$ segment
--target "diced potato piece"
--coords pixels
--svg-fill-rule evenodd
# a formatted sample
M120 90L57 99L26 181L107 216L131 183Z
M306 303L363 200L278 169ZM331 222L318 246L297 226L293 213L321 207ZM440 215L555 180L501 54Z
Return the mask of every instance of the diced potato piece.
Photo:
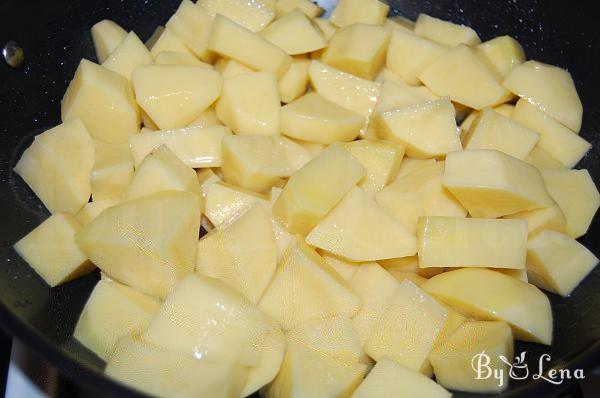
M455 310L448 306L443 305L447 312L447 319L438 335L434 344L434 350L442 346L462 324L467 321L466 317ZM433 368L432 371L433 374Z
M409 256L416 254L416 241L414 236L392 217L360 188L353 188L345 197L309 234L306 239L307 243L353 261L368 261Z
M378 398L404 396L409 397L449 398L453 395L447 391L442 387L428 377L419 373L387 358L382 358L374 367L352 395L352 398Z
M280 263L273 279L259 303L259 308L268 315L278 321L284 330L289 330L305 322L326 317L341 316L352 317L359 311L361 304L359 297L351 290L343 279L312 249L301 240L297 240Z
M205 8L197 6L189 0L183 0L175 13L169 20L166 25L167 31L173 32L184 44L190 50L199 58L206 62L212 63L215 59L215 55L208 47L208 41L212 26L212 19Z
M492 270L494 270L502 273L511 277L515 278L524 282L528 282L527 271L525 268L521 269L504 269L496 268Z
M253 72L235 76L225 79L221 96L217 102L216 107L217 116L222 121L236 134L256 135L263 134L269 134L274 135L279 134L280 112L281 107L278 90L277 81L273 74L261 72Z
M374 193L384 188L395 176L404 156L404 147L394 143L383 141L377 141L361 140L344 144L344 148L357 159L365 167L366 175L364 179L359 183L359 187L363 188L367 193Z
M452 100L459 103L475 109L480 109L497 105L506 102L511 98L511 94L502 86L495 74L478 56L476 50L466 45L459 45L448 50L418 74L418 78L430 89L438 95L450 96Z
M290 103L305 93L307 89L309 80L308 72L309 70L310 60L303 56L293 57L292 63L288 71L279 79L278 84L279 94L281 102L286 103Z
M280 372L271 385L266 388L264 393L267 398L304 397L319 398L340 397L349 397L366 373L368 368L366 364L358 362L357 354L362 352L358 339L352 328L349 318L337 317L306 323L289 332L286 339L286 351Z
M389 31L383 27L361 23L357 23L338 30L331 39L327 48L323 54L322 59L323 62L341 70L369 80L374 79L380 71L384 64L390 35Z
M349 109L366 117L370 115L375 108L380 88L380 84L363 79L328 66L318 61L313 60L309 68L309 75L312 86L317 93L326 99L343 107Z
M205 214L204 216L206 206L205 205L207 194L209 189L212 185L222 181L220 177L216 175L212 169L208 169L197 169L196 171L199 183L200 183L201 199L201 210L203 221L204 221L212 225L209 220L207 220ZM208 231L211 230L204 228ZM201 225L204 227L204 224Z
M223 58L219 58L215 64L215 68L225 79L231 77L247 73L254 72L256 71L238 62L231 59Z
M534 105L530 103L525 99L519 99L512 115L512 119L522 124L539 133L540 137L538 144L539 149L546 151L551 157L557 160L566 167L570 168L575 166L591 148L591 144L540 110Z
M445 170L443 182L445 187L449 189L469 212L474 217L494 218L527 210L532 210L552 206L554 202L548 193L541 175L537 169L523 161L496 150L477 149L449 153L446 159Z
M205 127L197 126L177 129L158 131L142 131L141 134L131 136L129 141L132 154L136 167L141 163L148 154L161 145L165 145L186 165L193 168L210 167L220 167L222 163L221 146L221 142L224 137L231 134L228 128L221 126L209 126Z
M212 65L201 61L190 53L186 53L173 51L161 51L156 55L155 60L155 64L171 65L194 66L203 67L207 69L213 69Z
M158 310L159 304L157 300L137 291L130 287L111 280L100 280L94 288L79 318L73 336L81 343L101 358L107 362L119 339L126 336L138 336L145 330L154 314Z
M546 344L550 344L552 340L552 313L548 297L534 286L502 273L487 269L479 268L463 268L458 270L447 272L434 276L422 285L423 290L469 317L481 320L501 320L510 324L516 339Z
M383 315L375 324L374 328L365 345L365 350L376 362L385 357L389 358L417 372L423 365L433 347L435 341L447 318L447 312L445 308L430 297L412 282L405 280L400 284L397 292Z
M214 107L210 107L204 111L201 115L188 125L188 127L199 127L218 126L222 125L216 114Z
M259 364L255 367L249 368L248 379L244 388L238 397L245 397L249 396L271 382L278 374L284 357L286 345L286 337L279 327L272 320L268 320L269 328L264 340Z
M524 268L527 251L527 223L523 220L434 217L421 217L419 221L417 232L419 255L419 266L424 268L433 266L442 267L482 267L520 269Z
M599 262L598 258L584 246L569 236L559 232L548 230L543 230L529 239L527 257L527 274L531 283L541 288L563 296L568 296L593 269Z
M180 279L193 270L196 259L197 242L200 220L199 200L198 195L187 192L166 191L118 204L105 210L92 222L77 233L76 238L77 244L93 263L112 278L153 296L164 298ZM147 239L156 236L162 237L157 241Z
M223 83L223 79L217 72L201 67L170 65L145 65L137 68L133 74L133 83L138 103L161 129L180 128L186 126L194 120L219 97Z
M506 88L532 104L573 131L579 132L581 126L583 109L572 78L569 72L563 69L536 61L530 60L514 68L506 78L503 83Z
M524 219L527 223L528 231L529 235L531 235L542 230L548 229L560 232L566 232L566 218L563 212L557 204L552 205L554 206L534 210L526 211L504 216L504 218Z
M206 195L205 214L214 226L219 227L228 225L244 213L256 203L261 203L265 205L268 203L266 196L224 183L219 182L209 186L206 191Z
M274 73L277 77L281 77L289 68L291 64L291 58L280 48L252 32L221 15L217 15L214 20L208 43L210 49L223 57L227 57L235 60L255 70Z
M444 168L442 162L437 162L408 174L389 185L375 195L376 201L407 229L412 233L416 235L418 219L423 216L434 216L465 217L467 212L442 184L442 177Z
M336 104L315 93L309 93L281 108L281 132L288 136L305 141L326 144L330 144L341 141L351 141L358 136L365 122L365 118L359 114Z
M257 192L262 192L283 182L283 179L288 177L310 160L310 156L306 150L292 141L284 137L278 136L252 135L244 136L233 135L223 138L223 160L222 171L226 182ZM293 160L290 155L292 151L301 157Z
M166 51L179 53L184 54L190 57L197 59L196 56L172 30L168 28L164 28L162 32L154 44L150 48L151 55L156 59L160 53ZM211 58L215 56L212 54Z
M92 197L94 201L110 199L119 199L129 184L134 174L134 166L128 143L107 144L97 140L94 141L95 151L95 160L91 175L91 179Z
M549 153L542 149L541 149L539 145L536 145L524 160L535 167L542 171L546 169L563 169L567 167L559 161L552 157Z
M196 271L206 276L219 279L243 295L252 303L257 303L267 287L275 271L276 265L276 247L271 217L263 206L255 205L230 225L222 229L217 229L200 240L198 248Z
M413 157L425 158L436 157L445 157L448 152L461 150L462 148L455 120L454 108L448 98L443 98L439 100L430 101L391 110L376 115L375 119L379 134L384 138L402 144L406 149L406 155Z
M364 168L346 151L342 148L334 145L326 149L308 163L291 177L273 207L273 213L288 231L294 233L307 234L331 211L344 196L365 174Z
M90 175L94 162L94 144L82 122L78 119L74 119L37 135L29 148L27 148L13 170L24 180L51 213L63 212L73 214L83 207L88 202L91 192L91 182Z
M566 233L574 238L578 238L584 235L587 231L600 205L600 194L592 178L587 170L543 170L542 175L549 193L564 213L566 220Z
M398 16L394 17L388 17L385 22L383 26L387 29L391 31L397 30L409 33L413 32L414 27L415 23L405 18Z
M321 49L327 46L324 37L320 31L308 18L303 12L298 9L294 9L277 20L264 29L260 34L260 36L284 50L288 54L293 55L304 54Z
M374 263L367 263L359 266L355 266L356 270L348 282L349 286L358 296L362 302L362 306L358 313L352 319L352 324L363 346L372 333L376 323L382 316L399 289L399 284L397 280L378 264Z
M464 25L460 25L424 14L419 14L414 29L414 33L420 36L447 46L453 47L461 44L465 44L471 46L477 46L481 41L476 32L471 28Z
M426 101L439 99L424 86L411 86L401 81L384 80L381 88L381 92L378 101L377 100L376 112L379 113L395 109L418 104Z
M509 75L514 68L526 61L525 52L517 40L509 36L505 35L506 36L500 36L480 44L477 47L483 55L491 64L497 73L504 78Z
M401 283L405 280L408 280L418 286L422 285L427 279L415 273L409 272L404 272L391 269L393 270L388 271L392 277L396 279L397 281ZM421 371L426 370L426 365L425 362L421 368Z
M190 354L171 350L151 344L141 339L127 337L120 340L107 364L105 371L108 376L124 384L158 397L191 397L208 396L216 398L230 398L239 397L248 377L247 368L229 361L199 359Z
M472 110L463 120L460 125L460 129L461 139L468 132L472 125L472 124L479 115L480 111L476 110ZM511 104L502 104L491 108L495 111L501 115L510 118L512 115L515 106Z
M386 67L392 72L398 75L404 81L408 84L416 85L420 83L420 79L416 76L422 71L440 57L447 51L447 47L412 34L407 32L397 31L392 32L386 59Z
M102 66L121 75L127 79L131 80L132 73L135 68L141 65L149 64L153 62L153 58L147 48L137 35L132 30L112 53L108 57L102 64Z
M140 116L130 84L125 78L118 74L91 62L83 58L61 102L61 112L62 120L66 121L78 118L84 123L92 137L109 143L125 142L129 135L137 133L140 127Z
M377 0L340 0L337 4L330 18L331 23L339 27L343 27L357 23L363 23L377 25L383 25L386 19L390 7L386 4Z
M320 29L326 41L329 41L333 36L338 29L336 26L332 24L330 20L326 18L317 18L313 19L313 21Z
M215 17L217 14L225 16L234 22L253 32L258 32L262 30L275 18L275 14L274 10L267 6L265 2L258 0L247 1L245 0L200 0L197 4L205 8L211 17Z
M363 263L353 263L327 252L319 250L319 253L324 261L328 264L346 281L350 281L354 274L359 270Z
M97 58L99 63L103 63L106 59L119 45L127 36L127 32L114 21L105 19L97 23L91 28L91 32Z
M415 171L425 168L427 168L432 165L438 162L434 159L426 159L412 158L405 155L396 176L396 180L397 180Z
M425 278L429 278L445 271L445 267L436 267L420 268L418 262L418 256L411 256L409 257L381 260L377 262L387 271L392 274L400 272L407 273L413 273Z
M262 348L269 328L266 318L257 307L248 301L241 295L220 281L197 273L188 276L181 281L163 303L142 337L146 341L174 351L186 352L199 358L218 361L231 360L246 366L257 366L260 362Z
M62 213L58 213L51 216L14 245L15 250L51 288L77 278L94 270L95 266L88 261L87 257L76 244L74 236L82 227L73 216Z
M184 191L193 193L200 197L201 193L198 179L194 170L184 164L168 147L161 145L146 156L136 171L131 182L123 194L123 200L129 200L138 198L163 191Z
M105 210L110 207L115 205L120 201L117 199L105 199L87 203L80 211L75 214L76 219L82 226L86 226Z
M433 350L430 356L437 382L449 389L481 393L497 393L508 387L510 366L500 358L511 361L513 357L513 341L510 327L504 322L469 321L464 323L444 342ZM489 366L490 372L494 372L495 377L485 377L486 369L483 364ZM477 359L482 364L481 375L477 374ZM482 355L487 355L489 362ZM496 377L501 377L500 381Z
M502 115L490 108L484 108L474 121L469 130L462 138L462 142L465 149L495 149L522 160L528 155L539 140L539 134L532 130Z
M275 7L276 13L276 17L279 19L291 12L297 9L303 13L308 17L312 19L320 16L324 11L323 9L316 4L308 0L278 0Z

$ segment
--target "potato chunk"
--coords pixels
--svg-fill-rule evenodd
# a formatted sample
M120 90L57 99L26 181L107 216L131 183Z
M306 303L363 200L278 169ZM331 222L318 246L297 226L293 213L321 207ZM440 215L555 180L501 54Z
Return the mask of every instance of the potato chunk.
M416 241L414 236L403 226L394 219L381 207L361 189L354 187L342 200L308 235L306 240L309 244L353 261L369 261L410 256L416 254Z
M206 62L212 63L215 59L215 55L208 47L208 39L211 32L212 24L212 19L205 8L196 5L188 0L183 0L175 13L169 20L166 25L166 29L163 35L168 31L167 35L174 33L181 42L199 58ZM162 35L156 45L161 49L165 49L164 46L160 46L160 42L163 38ZM158 49L153 49L156 57Z
M63 212L73 214L79 210L89 199L91 192L91 181L90 176L94 163L94 144L84 124L78 119L74 119L46 131L35 137L34 142L25 151L15 166L14 170L28 185L51 213Z
M428 377L421 374L387 358L384 358L377 363L364 380L354 392L351 398L370 398L399 397L397 396L410 397L449 398L453 395L447 391L442 387Z
M380 84L363 79L328 66L318 61L313 60L309 68L309 75L312 86L316 92L324 98L345 108L349 109L366 117L370 115L375 108L380 88Z
M287 136L305 141L326 144L330 144L341 141L351 141L358 136L365 122L365 118L359 114L336 104L315 93L309 93L283 107L281 111L281 132Z
M81 343L105 361L110 357L119 339L126 336L139 336L146 328L159 306L158 300L137 291L130 287L108 279L103 279L96 284L79 318L73 336Z
M144 44L134 32L130 32L126 37L102 64L102 66L121 75L127 79L131 80L133 70L138 66L152 63L153 59L150 53Z
M115 205L119 202L119 199L105 199L87 203L80 211L75 214L75 217L79 223L83 226L87 225L100 214L106 209Z
M22 257L47 284L53 287L84 275L94 270L95 266L89 262L87 256L80 249L75 242L75 234L81 229L81 225L73 216L62 213L58 213L51 216L27 235L18 241L14 246L15 251Z
M593 269L599 262L598 258L584 246L569 236L556 231L544 230L529 238L527 256L527 273L530 283L549 291L567 297Z
M211 17L218 15L222 15L228 18L234 22L253 32L258 32L264 29L275 17L275 12L272 8L268 6L266 1L256 0L249 1L241 0L202 0L196 4L206 9Z
M467 218L433 217L421 217L419 221L417 232L419 255L419 266L424 268L429 267L478 267L524 269L527 250L527 223L522 220L504 220Z
M134 200L123 202L104 211L93 221L77 233L76 240L79 247L101 270L113 278L152 296L164 298L180 279L193 270L196 259L197 242L200 220L199 202L198 195L186 192L165 191ZM161 236L159 241L147 238Z
M424 14L420 14L417 19L414 29L414 33L420 36L450 47L454 47L461 44L465 44L471 46L477 46L481 41L476 32L471 28L464 25L460 25Z
M530 103L525 99L519 99L512 115L512 119L533 130L540 134L540 138L538 144L538 148L548 153L553 159L557 160L565 167L570 168L575 166L591 148L591 144L576 134L568 128L564 126Z
M277 81L273 74L261 72L254 72L239 75L225 79L221 96L216 105L217 116L222 121L236 134L255 135L264 134L275 135L279 134L280 124L280 102Z
M277 20L264 29L260 34L260 36L284 50L287 54L292 55L304 54L319 50L327 46L324 37L317 27L313 25L306 15L298 9L294 9Z
M134 173L134 165L128 143L121 143L109 144L96 140L94 141L95 151L95 160L91 175L92 199L95 201L120 199L122 194L130 183ZM137 137L137 134L130 137Z
M569 72L558 67L531 60L524 63L514 68L504 81L504 86L509 90L525 99L556 120L575 132L579 132L581 126L583 109L572 78Z
M447 388L455 390L483 393L496 393L505 389L509 382L509 365L502 361L501 356L511 362L513 357L513 338L510 327L504 322L466 321L452 335L432 351L430 358L437 382ZM479 378L476 369L478 359L487 365L492 372L498 372L502 377L500 381L493 377L483 378L486 374L486 368L482 366ZM477 357L483 353L489 357L489 364L485 359Z
M331 146L319 154L291 177L273 207L274 214L288 231L294 233L307 234L328 214L344 196L365 174L364 168L347 152L339 146Z
M519 42L509 36L500 36L480 44L477 47L481 53L492 65L497 73L504 78L508 76L513 69L524 62L525 62L525 53Z
M222 163L221 148L221 143L224 137L231 134L230 130L223 126L199 126L195 127L187 127L176 129L157 131L142 130L141 134L131 136L129 140L131 151L136 167L140 164L147 155L160 145L164 145L170 149L183 163L192 168L211 167L220 167Z
M532 210L555 205L547 190L539 172L536 168L520 160L496 150L477 149L449 153L446 160L443 185L450 190L473 217L494 218L527 210Z
M69 85L61 102L61 115L63 122L78 118L84 123L92 137L110 143L125 142L129 135L137 133L140 127L140 116L131 87L127 79L118 74L82 58L73 79Z
M340 0L337 4L330 18L331 23L339 27L343 27L357 23L361 23L377 25L383 25L386 19L390 7L386 4L377 0Z
M469 317L480 320L500 320L509 323L517 340L537 342L549 345L552 340L552 314L549 300L546 295L534 286L502 273L487 269L479 268L465 268L448 272L434 276L422 285L422 289L426 292Z
M381 92L376 107L376 112L381 113L395 109L414 105L432 100L437 100L439 97L432 93L424 86L411 86L401 81L396 81L389 79L384 79L383 83L381 87Z
M385 63L385 59L390 35L389 31L383 27L360 23L357 23L338 30L331 39L327 48L323 54L322 61L336 68L363 78L371 80L375 78Z
M199 66L203 67L207 69L213 69L212 65L201 61L192 54L191 53L187 53L165 50L167 51L162 51L157 54L154 60L156 64L171 65L194 66Z
M386 67L392 72L399 76L405 83L415 85L420 84L420 79L416 76L448 50L446 46L431 41L408 32L395 31L392 32L386 59Z
M278 321L284 330L289 330L305 322L327 317L340 316L352 317L359 311L361 303L359 297L350 289L345 281L312 249L300 240L297 240L280 263L273 279L259 303L259 308L268 315Z
M485 108L480 113L471 126L469 130L462 138L463 145L465 149L495 149L522 160L528 155L539 140L539 134L532 130L502 115L490 108Z
M430 89L438 95L449 96L454 101L475 109L494 106L508 101L511 97L510 93L502 86L494 71L489 69L485 63L481 61L475 50L465 45L459 45L448 50L418 74L418 78Z
M286 344L286 338L284 334L274 321L268 320L269 327L266 335L264 341L259 362L257 366L249 368L247 382L239 397L245 397L249 396L271 382L276 377L280 370L285 352Z
M504 218L524 219L527 223L528 231L529 235L531 235L542 230L547 229L554 230L560 232L566 232L566 218L563 212L556 203L552 206L539 209L526 211L504 216Z
M217 72L201 67L170 65L145 65L137 68L133 74L133 83L138 104L152 119L162 129L179 128L187 126L205 110L220 96L223 80Z
M432 348L437 337L446 321L447 315L445 308L409 280L404 280L383 315L375 324L373 331L366 341L365 350L376 362L385 357L389 358L415 371L419 371L425 362Z
M283 179L290 176L310 160L310 156L304 148L285 137L277 136L254 135L242 136L235 135L223 138L223 161L222 172L226 182L257 192L263 192L278 184L283 183Z
M359 187L363 188L367 193L371 194L381 190L394 178L401 164L404 154L404 147L394 143L383 141L379 141L360 140L344 144L344 148L362 164L366 171L366 177L359 183Z
M224 183L219 182L209 186L206 190L206 196L205 215L216 228L220 226L224 227L232 222L244 213L256 203L260 203L266 206L268 201L266 196Z
M156 59L161 52L173 52L185 55L194 59L198 59L197 57L184 43L171 29L167 28L163 28L162 32L155 42L150 48L151 55ZM211 58L215 56L212 54ZM158 31L160 27L156 29Z
M309 69L310 61L306 56L297 56L293 58L292 63L288 71L279 79L278 84L279 94L281 102L286 103L290 103L305 93L307 89L309 81L309 77L308 73Z
M401 144L406 148L406 155L413 157L425 158L436 157L445 157L448 152L462 150L455 119L454 109L448 97L439 100L423 102L418 104L386 111L375 116L377 128L382 137Z
M103 63L106 59L119 45L127 36L127 32L114 21L105 19L97 23L91 28L91 32L97 58L99 63Z
M291 64L291 58L283 50L256 34L248 30L225 17L217 15L214 20L212 29L209 38L209 48L223 57L227 57L235 60L253 69L265 72L271 72L280 78L288 70Z
M578 238L586 233L600 205L600 194L592 178L587 170L544 170L542 175L549 193L564 213L566 220L566 233L574 238Z

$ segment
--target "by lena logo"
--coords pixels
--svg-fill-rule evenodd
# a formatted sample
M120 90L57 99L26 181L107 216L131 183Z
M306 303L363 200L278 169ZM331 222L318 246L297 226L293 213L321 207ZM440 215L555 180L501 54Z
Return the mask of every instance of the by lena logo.
M484 351L473 356L471 363L471 367L475 373L475 380L486 380L492 378L498 382L498 386L502 387L507 379L507 377L513 380L524 380L530 377L534 380L542 380L555 385L560 385L566 380L576 379L580 380L585 378L583 370L579 369L572 370L568 369L556 369L552 368L546 371L545 366L551 359L550 355L546 354L541 355L537 364L537 368L530 371L528 364L526 362L526 351L522 352L511 362L503 355L498 356L499 360L508 366L508 373L506 373L507 369L498 361L493 365L490 356Z

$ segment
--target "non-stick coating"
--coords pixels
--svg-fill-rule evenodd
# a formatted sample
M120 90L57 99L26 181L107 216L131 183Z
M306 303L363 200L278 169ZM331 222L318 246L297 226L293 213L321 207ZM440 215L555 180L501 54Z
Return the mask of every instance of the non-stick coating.
M11 70L5 65L0 65L0 212L2 218L0 232L0 322L12 333L43 354L66 374L78 382L113 397L137 396L102 376L102 362L71 337L78 315L99 276L93 274L51 290L16 254L10 247L49 215L33 194L11 169L34 135L60 122L59 103L81 57L96 60L88 28L103 18L113 19L128 30L135 30L144 40L176 10L179 0L77 1L18 0L0 2L0 45L13 38L24 46L26 61L24 69ZM394 11L413 19L421 12L473 26L485 40L498 35L509 34L522 42L528 57L565 67L572 73L585 108L582 136L595 145L579 166L589 170L597 184L600 179L600 77L600 30L594 5L571 1L441 0L436 1L398 0L390 2ZM527 350L529 365L535 367L540 354L547 351L553 359L547 366L580 366L589 369L600 364L600 270L595 270L569 298L565 299L550 295L555 316L555 340L551 347L518 343L515 351ZM551 396L564 389L565 385L555 388L547 382L527 380L512 383L507 396ZM600 252L600 223L597 217L582 242L598 256ZM328 0L320 4L329 9L333 1ZM473 396L469 394L456 394L457 398Z

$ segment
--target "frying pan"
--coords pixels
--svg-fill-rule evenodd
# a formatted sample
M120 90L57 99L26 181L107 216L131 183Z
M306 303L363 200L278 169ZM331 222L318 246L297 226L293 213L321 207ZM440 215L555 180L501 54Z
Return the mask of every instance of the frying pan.
M48 217L48 212L20 178L12 172L12 168L34 135L60 123L59 102L81 58L95 59L89 28L103 18L113 19L128 30L135 30L142 39L148 38L156 26L165 22L178 6L179 0L77 0L0 0L0 45L13 38L24 48L26 61L22 68L14 70L1 62L0 71L0 324L10 333L43 355L63 373L81 385L112 397L144 397L102 376L103 362L71 337L81 310L98 278L97 272L52 290L19 258L11 247L19 239ZM594 147L578 167L588 169L597 185L600 180L600 42L599 14L593 2L518 0L390 0L393 12L414 19L420 12L472 26L486 40L498 35L509 34L521 42L528 57L566 68L572 73L585 109L582 136L593 143ZM580 368L588 371L600 364L600 269L595 269L568 299L549 294L555 318L554 344L549 347L518 342L514 352L527 351L527 363L535 369L541 353L549 353L552 359L545 367ZM558 386L539 380L530 379L512 383L503 396L569 396L574 384L566 382ZM597 217L582 242L598 256L600 252L600 217ZM330 11L334 7L335 0L324 0L319 4ZM455 397L475 397L475 394L457 393Z

